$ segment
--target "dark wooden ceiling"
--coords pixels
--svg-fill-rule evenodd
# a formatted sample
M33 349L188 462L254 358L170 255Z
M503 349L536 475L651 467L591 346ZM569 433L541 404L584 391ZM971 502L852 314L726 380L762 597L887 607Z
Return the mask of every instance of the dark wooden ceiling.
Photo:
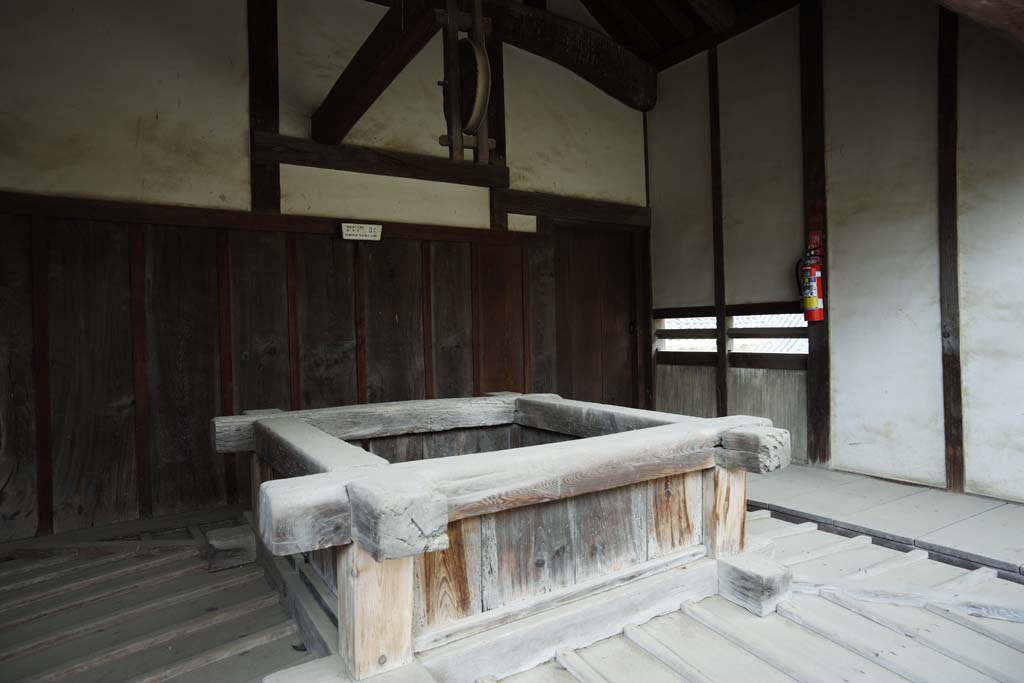
M766 20L798 4L798 0L579 0L610 37L635 54L660 69L679 62L704 50L731 36ZM532 0L525 3L537 7L546 3Z

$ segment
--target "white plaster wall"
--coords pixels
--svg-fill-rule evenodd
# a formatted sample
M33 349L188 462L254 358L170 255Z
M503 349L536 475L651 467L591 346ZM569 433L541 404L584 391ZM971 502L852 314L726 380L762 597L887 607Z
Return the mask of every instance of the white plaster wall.
M824 65L828 185L830 334L831 348L832 464L835 468L933 485L945 485L938 289L936 142L937 5L929 0L864 0L859 2L825 1Z
M504 68L506 108L507 158L512 188L639 205L646 204L643 125L642 113L622 104L569 71L549 61L507 45L504 51Z
M35 0L0 3L0 180L1 190L238 209L249 209L248 116L245 0L218 0L215 12L204 0L180 0L169 4L126 0Z
M655 308L709 305L714 304L712 216L707 55L704 53L660 73L658 105L648 114L648 148L652 218L651 247L653 304Z
M803 253L803 207L799 35L799 10L795 8L722 44L718 49L722 169L723 223L726 272L725 291L728 304L793 300L797 298L793 264Z
M1024 98L1024 47L997 33L962 18L960 31L959 76L959 218L961 341L966 478L967 489L974 493L1024 501L1024 392L1021 381L1024 371L1024 304L1020 299L1024 280Z

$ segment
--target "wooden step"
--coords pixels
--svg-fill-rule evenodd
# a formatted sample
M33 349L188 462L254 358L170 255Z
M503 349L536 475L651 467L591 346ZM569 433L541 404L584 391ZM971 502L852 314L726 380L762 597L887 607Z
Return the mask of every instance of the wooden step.
M161 583L183 575L206 571L205 564L195 557L189 557L170 564L157 566L128 577L120 577L93 585L86 586L85 590L59 595L51 599L35 601L30 606L0 612L0 630L18 627L26 623L64 611L113 597L121 594L134 592L143 587Z
M629 626L624 629L624 636L639 648L662 663L690 683L715 683L702 672L638 626Z
M780 615L865 658L915 683L932 683L936 681L956 681L960 683L990 683L993 679L961 663L821 597L808 595L794 595L792 600L779 605L778 611Z
M72 553L39 558L18 558L0 562L0 582L4 582L27 573L33 573L71 561L75 557Z
M101 568L113 563L131 558L132 553L122 552L120 553L113 553L85 560L61 563L44 571L35 571L28 575L10 579L0 584L0 601L6 595L15 590L21 591L31 586L48 582L56 582L73 574L86 573L99 567Z
M263 572L260 568L251 568L243 571L222 574L213 579L208 579L196 587L177 590L150 600L134 601L126 605L112 605L110 609L97 616L73 622L62 628L48 627L42 635L16 640L21 631L5 635L4 641L7 647L0 651L0 663L45 648L50 648L78 637L106 630L112 627L128 623L134 618L150 614L163 614L166 610L242 585L254 583L264 589Z
M794 679L806 683L831 683L835 681L873 683L906 683L903 678L805 629L774 614L760 618L718 596L701 602L684 606L684 612L729 641Z
M837 595L827 595L827 599L878 624L884 626L996 680L1006 683L1018 683L1024 676L1024 654L1014 649L922 608L868 603Z
M264 590L263 594L241 602L210 611L198 617L166 627L136 638L127 638L105 649L91 652L74 660L64 662L60 665L36 676L26 679L32 683L53 683L66 680L75 675L109 664L114 661L148 649L158 647L208 629L216 629L227 622L245 617L256 611L278 604L279 595ZM62 659L59 654L50 652L47 656Z

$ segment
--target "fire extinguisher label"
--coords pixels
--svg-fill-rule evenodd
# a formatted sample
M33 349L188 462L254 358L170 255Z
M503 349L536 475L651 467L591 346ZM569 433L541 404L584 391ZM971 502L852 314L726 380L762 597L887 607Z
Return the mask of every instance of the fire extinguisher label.
M805 308L806 308L806 299L816 299L818 291L817 286L817 277L802 277L802 296L805 300Z

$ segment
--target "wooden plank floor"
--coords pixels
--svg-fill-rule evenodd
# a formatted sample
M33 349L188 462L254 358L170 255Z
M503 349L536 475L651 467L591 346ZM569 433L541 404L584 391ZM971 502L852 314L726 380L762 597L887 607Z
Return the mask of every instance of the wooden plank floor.
M973 565L988 566L1018 577L1005 576L1024 583L1024 505L964 494L959 494L819 468L794 465L768 475L750 478L748 482L748 501L752 506L769 509L796 519L804 519L826 524L847 532L866 534L894 545L923 548L934 554Z
M718 596L683 605L681 609L579 650L561 652L555 660L503 680L513 683L626 683L676 681L699 683L729 683L743 681L830 683L835 681L893 683L1024 682L1024 624L955 614L932 608L872 603L831 595L795 594L768 617L760 618ZM799 579L825 583L841 579L862 582L865 586L910 585L937 590L969 587L974 594L1020 604L1024 599L1024 586L998 578L989 569L978 572L929 559L924 550L901 551L765 516L754 512L748 522L749 538L773 538L759 550L790 566Z
M0 683L17 681L87 683L186 681L248 682L313 659L306 651L296 626L258 563L211 573L201 555L205 530L240 523L236 509L125 525L7 547L7 559L0 562Z

